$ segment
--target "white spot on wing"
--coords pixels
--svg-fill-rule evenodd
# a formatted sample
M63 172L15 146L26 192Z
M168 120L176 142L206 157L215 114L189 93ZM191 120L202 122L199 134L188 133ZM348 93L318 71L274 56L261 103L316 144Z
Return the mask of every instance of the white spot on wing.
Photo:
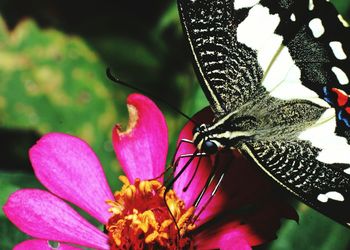
M329 107L329 105L321 99L320 99L316 93L303 85L302 84L300 79L301 75L300 69L296 66L291 56L287 47L283 47L283 48L276 57L274 62L269 70L266 74L262 83L265 88L269 91L271 96L281 99L285 100L298 99L306 99L317 103L322 106Z
M336 76L340 84L345 85L349 83L349 80L347 76L344 72L344 71L337 67L332 67L332 70L333 72Z
M324 203L328 201L328 197L326 195L322 194L321 194L319 195L318 195L317 199L322 202Z
M344 170L345 173L350 175L350 168L348 168Z
M314 4L313 0L309 0L309 4L308 8L311 12L314 8Z
M334 191L330 191L325 194L319 194L317 198L319 201L324 203L328 201L328 199L332 199L338 201L344 201L344 199L343 195L338 192Z
M294 13L292 13L290 17L290 20L294 22L296 21L296 17Z
M317 160L329 164L337 163L341 163L350 164L350 146L347 141L344 137L338 136L335 133L336 123L335 110L331 108L326 110L320 118L315 125L307 129L301 133L298 138L302 140L310 141L313 146L321 149L317 158Z
M281 47L282 39L283 41L282 37L274 34L273 35L272 34L258 50L257 48L257 58L260 65L265 73L267 73L266 72L270 66L270 64Z
M260 65L265 73L268 69L277 52L280 48L283 40L282 36L277 35L274 32L280 21L279 16L270 14L268 8L264 7L259 4L255 6L250 10L246 19L238 26L237 33L237 38L239 42L244 44L257 51L257 57L259 65ZM279 79L269 79L269 81L264 82L271 85L270 88L274 87ZM274 73L279 73L279 70Z
M309 23L309 28L310 28L312 32L314 37L317 38L318 38L323 35L325 31L324 27L320 18L313 18Z
M273 33L281 20L277 14L272 15L269 13L269 9L258 4L253 7L249 12L247 18L238 26L237 31L237 37L238 41L258 51L267 41L272 36L277 37L281 37ZM272 51L273 55L275 51Z
M235 0L234 3L234 8L237 10L243 8L248 8L253 6L260 2L260 0Z
M342 60L346 59L347 57L342 47L342 43L338 41L333 41L329 43L330 46L334 54L337 59Z
M283 38L279 35L275 34L275 30L280 22L280 17L276 14L270 14L268 8L258 4L250 10L246 19L238 26L237 33L237 37L238 41L257 51L257 57L259 65L262 67L264 74L264 78L262 83L271 94L273 96L278 98L287 100L291 99L300 98L307 99L323 106L330 107L327 103L318 97L317 93L302 85L300 79L301 74L300 70L295 64L289 52L288 48L282 45Z
M337 16L339 20L343 25L345 27L350 27L349 23L344 19L342 15L338 14L338 16Z

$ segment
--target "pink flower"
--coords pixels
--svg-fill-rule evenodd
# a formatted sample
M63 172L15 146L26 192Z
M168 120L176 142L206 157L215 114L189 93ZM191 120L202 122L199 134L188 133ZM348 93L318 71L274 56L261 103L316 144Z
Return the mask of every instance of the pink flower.
M199 216L194 227L191 223L192 213L197 213L208 198L215 183L211 185L201 201L199 208L195 211L192 205L213 167L212 159L202 158L197 172L191 182L198 158L191 163L174 185L174 191L170 190L165 197L172 213L172 217L163 201L165 188L162 184L162 178L151 180L161 175L164 170L168 147L167 128L163 115L153 102L140 94L132 94L127 100L130 117L129 126L123 133L118 125L113 131L113 144L118 159L127 177L120 178L124 184L123 189L113 195L107 183L101 164L92 149L82 140L70 135L59 133L50 133L42 137L30 150L29 155L36 177L48 191L36 189L22 189L12 194L3 208L5 214L20 230L34 238L23 242L15 246L15 250L27 249L36 250L52 249L47 240L60 242L59 249L72 250L82 246L97 249L117 249L123 246L135 249L174 249L180 246L185 247L232 249L249 249L253 246L274 238L281 217L295 218L294 210L272 197L268 192L272 190L255 172L254 168L237 153L217 194ZM74 204L89 214L101 224L101 229L97 228L77 213L68 203ZM179 138L191 138L193 124L188 123L182 131ZM185 144L181 147L177 155L194 152L193 145ZM249 204L254 206L250 209L237 214L237 210ZM198 118L208 117L208 111L199 113ZM182 159L176 171L178 172L187 160ZM224 166L224 162L216 165L220 168ZM187 192L183 188L190 182ZM101 232L104 226L107 233ZM178 234L182 236L179 241Z

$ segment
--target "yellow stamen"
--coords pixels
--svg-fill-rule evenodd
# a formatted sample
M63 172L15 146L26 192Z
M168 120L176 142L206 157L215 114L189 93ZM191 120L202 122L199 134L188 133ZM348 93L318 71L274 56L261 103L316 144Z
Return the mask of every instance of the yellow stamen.
M155 180L143 181L136 179L133 186L125 176L118 177L124 184L120 191L115 193L115 201L107 201L107 204L111 206L109 210L112 214L106 227L110 237L111 245L111 250L123 248L128 249L187 249L191 248L190 238L185 234L196 227L190 222L193 217L194 211L193 207L187 210L183 201L177 198L175 193L172 189L167 193L165 198L167 205L165 204L164 199L165 187L159 182Z

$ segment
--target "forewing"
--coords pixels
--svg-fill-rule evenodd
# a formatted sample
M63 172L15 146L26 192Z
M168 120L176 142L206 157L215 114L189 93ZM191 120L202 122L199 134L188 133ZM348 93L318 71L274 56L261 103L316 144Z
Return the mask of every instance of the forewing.
M282 99L307 99L325 106L326 92L325 87L343 90L348 94L350 93L349 79L350 71L349 63L350 39L346 21L339 15L333 5L325 0L311 0L307 1L283 0L276 1L266 0L221 0L217 1L203 0L178 0L181 20L190 45L201 85L215 113L219 117L232 111L267 91L269 95Z
M244 0L235 2L236 12L245 7L249 8L247 17L238 25L237 40L257 52L257 61L262 70L264 75L261 83L267 91L269 95L283 100L306 99L326 107L329 105L336 109L336 115L338 122L337 133L344 135L348 132L350 126L349 117L349 104L346 100L340 104L339 99L347 99L350 92L349 78L350 74L350 36L348 24L336 10L332 4L325 0L305 0L301 1L289 0L281 0L277 1L265 0L258 1L250 6ZM334 92L343 93L333 98Z
M305 0L301 1L291 0L282 0L276 1L266 0L262 0L259 5L266 7L269 11L269 15L273 15L278 17L279 23L275 31L275 37L282 37L282 44L286 49L285 55L278 54L278 56L285 57L290 55L291 59L290 64L294 63L296 65L298 76L303 85L316 92L319 96L324 97L323 86L328 85L342 89L348 92L350 89L348 76L350 75L350 60L348 56L350 53L350 35L348 25L330 2L325 0ZM270 72L265 73L275 74L274 70L271 68ZM252 7L257 9L257 6Z
M237 41L237 30L239 23L247 16L247 10L234 11L233 1L227 0L178 0L178 4L182 23L190 45L201 86L205 93L216 116L220 116L234 110L255 96L259 94L262 90L260 82L263 76L261 69L258 64L256 52L245 45Z

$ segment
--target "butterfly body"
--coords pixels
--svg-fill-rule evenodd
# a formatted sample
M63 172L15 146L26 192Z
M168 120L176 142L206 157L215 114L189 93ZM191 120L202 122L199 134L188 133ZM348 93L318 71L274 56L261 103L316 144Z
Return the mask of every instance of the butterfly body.
M307 204L345 225L350 226L350 120L350 110L348 103L350 65L348 56L350 43L346 37L348 30L345 22L330 3L324 0L306 1L287 0L283 1L254 0L250 1L236 0L178 0L180 14L184 30L190 46L199 80L215 116L212 124L203 124L195 129L193 141L201 152L214 153L224 149L237 149L257 164L268 176Z

